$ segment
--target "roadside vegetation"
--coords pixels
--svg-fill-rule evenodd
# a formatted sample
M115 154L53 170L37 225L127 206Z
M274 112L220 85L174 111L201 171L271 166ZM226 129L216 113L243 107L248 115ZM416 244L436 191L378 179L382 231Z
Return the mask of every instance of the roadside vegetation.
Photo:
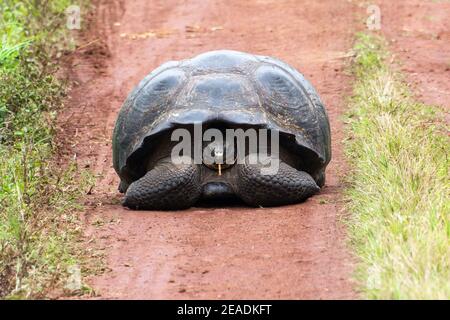
M72 2L68 0L51 0L34 1L2 0L0 4L0 196L0 298L33 298L44 297L50 287L57 287L65 276L67 268L78 263L75 248L79 229L75 211L78 205L76 200L83 187L73 185L86 182L86 177L79 177L75 164L62 168L56 165L54 156L57 148L53 135L56 112L62 106L66 85L55 75L58 71L58 57L73 46L69 31L65 27L65 10Z
M414 100L408 87L392 65L388 63L390 57L383 39L368 34L360 34L354 48L356 55L353 71L356 78L350 111L347 115L348 125L348 138L346 142L346 153L350 160L349 187L347 191L348 206L351 217L348 222L350 235L360 262L357 274L360 286L368 299L450 299L450 216L449 151L450 147L444 115L440 108L423 104Z

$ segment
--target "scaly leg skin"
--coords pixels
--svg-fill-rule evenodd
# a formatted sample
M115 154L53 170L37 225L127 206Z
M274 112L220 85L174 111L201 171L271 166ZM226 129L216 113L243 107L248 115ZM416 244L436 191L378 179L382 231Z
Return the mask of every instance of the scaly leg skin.
M263 175L261 172L262 164L248 164L248 157L245 164L240 164L238 170L237 195L246 203L253 206L274 206L290 204L300 202L305 200L320 190L313 178L306 172L297 170L284 162L280 161L278 173L271 175Z
M166 159L155 166L155 168L149 171L141 178L130 185L126 193L123 205L131 209L142 210L178 210L188 208L197 201L201 194L200 171L197 165L175 165Z

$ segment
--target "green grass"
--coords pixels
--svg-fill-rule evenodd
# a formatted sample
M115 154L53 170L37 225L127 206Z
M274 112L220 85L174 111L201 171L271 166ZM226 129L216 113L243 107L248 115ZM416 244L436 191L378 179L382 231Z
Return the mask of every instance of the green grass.
M440 108L422 104L414 100L406 84L393 67L386 62L390 58L383 39L365 34L359 34L355 49L354 73L356 78L348 119L348 138L346 142L346 153L350 161L347 195L349 213L349 232L360 262L356 275L362 291L369 299L450 299L450 196L448 152L450 148L443 112Z
M0 297L13 298L27 298L44 297L48 291L61 284L68 266L79 263L76 251L76 240L79 233L78 220L73 212L79 206L76 200L89 180L84 173L80 174L74 163L62 168L54 163L55 144L54 137L54 123L57 110L62 107L66 85L56 77L59 65L57 57L74 45L66 26L64 9L72 3L68 0L24 0L3 0L0 4L0 205Z

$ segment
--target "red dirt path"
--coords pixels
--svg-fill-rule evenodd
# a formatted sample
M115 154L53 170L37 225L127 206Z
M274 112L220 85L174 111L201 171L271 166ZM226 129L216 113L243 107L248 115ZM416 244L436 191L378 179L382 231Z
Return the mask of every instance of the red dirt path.
M446 112L446 121L450 124L450 1L422 1L418 0L398 1L382 0L380 4L382 15L382 31L389 41L391 49L395 55L395 61L400 63L400 69L406 76L407 81L411 84L417 98L424 103L442 106Z
M67 154L76 155L79 165L91 168L99 177L87 201L91 205L83 216L89 245L104 252L107 268L103 274L90 277L87 281L101 298L165 298L188 299L192 298L223 299L248 298L340 299L357 297L349 280L352 270L352 260L346 249L340 218L342 213L340 176L346 173L341 151L342 125L340 119L344 106L343 97L349 94L349 79L345 72L346 54L351 47L357 21L354 15L356 9L350 1L213 0L209 1L156 0L110 1L100 0L97 6L86 41L94 41L78 51L73 62L72 69L78 84L72 91L68 109L60 116L61 136L68 144ZM275 208L194 208L180 212L133 212L119 206L120 195L116 191L118 179L112 167L110 139L117 112L130 90L149 72L165 61L186 58L214 49L231 49L278 57L299 69L315 86L328 108L332 130L333 159L327 171L327 184L320 194L301 204Z

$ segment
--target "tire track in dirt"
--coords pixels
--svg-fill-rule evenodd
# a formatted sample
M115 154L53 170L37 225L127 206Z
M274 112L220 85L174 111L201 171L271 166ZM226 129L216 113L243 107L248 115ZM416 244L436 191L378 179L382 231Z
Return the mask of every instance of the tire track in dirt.
M388 40L394 55L395 61L400 63L400 69L406 76L408 83L412 85L417 98L424 103L442 106L446 112L446 121L450 124L450 18L450 1L434 1L426 2L414 0L395 2L385 0L380 2L380 7L382 15L382 21L381 30Z
M73 63L73 75L79 85L72 90L68 108L60 117L60 136L67 146L67 155L75 155L80 166L89 167L99 176L91 195L86 196L89 208L83 216L88 244L104 252L108 270L102 274L88 278L88 282L102 298L212 298L293 298L300 299L323 298L352 298L356 296L349 279L352 268L351 258L345 247L345 237L339 221L342 214L339 177L346 172L341 150L342 124L339 118L343 111L343 97L349 93L349 78L344 74L346 52L350 49L356 23L352 2L255 0L243 2L236 0L189 1L175 0L102 1L98 2L91 28L91 37L98 37L100 41L75 55ZM301 204L275 208L194 208L179 212L133 212L119 206L120 195L116 191L118 179L112 168L110 139L117 112L130 90L149 72L163 62L191 57L199 53L215 49L231 49L278 57L299 69L316 87L328 109L332 128L333 159L327 172L327 184L320 194Z

